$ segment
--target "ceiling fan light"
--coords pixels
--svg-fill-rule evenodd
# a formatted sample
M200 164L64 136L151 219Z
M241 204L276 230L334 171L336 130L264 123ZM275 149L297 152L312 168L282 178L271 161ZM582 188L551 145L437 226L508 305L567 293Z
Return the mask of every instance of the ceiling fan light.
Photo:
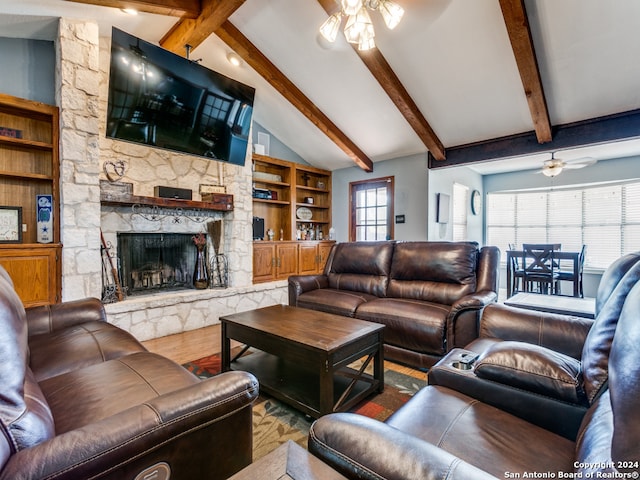
M404 14L404 9L399 5L392 1L388 0L381 0L378 9L382 16L386 25L390 29L394 29L400 22Z
M563 171L563 167L558 165L545 165L542 170L543 175L547 176L548 177L554 177L558 175Z
M369 30L373 31L373 26L369 15L366 8L362 7L356 15L349 16L346 23L344 31L345 36L348 42L357 44L361 44L361 38L364 32Z
M341 6L342 10L345 15L355 15L363 8L363 4L362 0L341 0Z
M340 12L330 16L322 25L320 28L320 32L325 39L331 43L335 42L340 26L342 18L342 14Z
M360 35L360 40L358 44L358 49L361 51L366 51L375 48L375 42L374 38L375 36L375 32L372 25L370 23Z

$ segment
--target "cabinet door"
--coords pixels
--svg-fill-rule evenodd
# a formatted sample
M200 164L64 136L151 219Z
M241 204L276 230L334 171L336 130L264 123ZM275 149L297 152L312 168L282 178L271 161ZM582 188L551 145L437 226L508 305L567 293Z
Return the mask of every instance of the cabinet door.
M277 279L284 279L297 273L298 269L298 245L295 243L286 243L282 244L278 244L276 248L277 264Z
M300 275L309 274L313 274L317 272L318 266L318 244L311 244L299 243L299 253L298 257L299 261L298 267L298 271Z
M275 248L274 244L263 244L259 242L253 242L253 278L255 283L271 281L275 280L276 265Z
M333 242L329 243L322 243L318 245L318 254L317 273L323 273L324 269L332 247L334 243Z
M26 307L54 304L60 301L60 295L58 251L59 247L50 247L48 248L26 248L4 249L0 250L0 263L10 275L16 292Z

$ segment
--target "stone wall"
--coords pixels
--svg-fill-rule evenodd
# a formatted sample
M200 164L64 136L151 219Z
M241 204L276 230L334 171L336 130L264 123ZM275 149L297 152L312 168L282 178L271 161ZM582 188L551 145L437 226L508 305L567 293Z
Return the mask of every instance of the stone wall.
M228 193L235 195L233 212L215 213L212 218L224 220L223 252L227 255L229 268L229 289L175 292L128 298L121 302L106 305L109 321L131 332L141 341L218 323L220 315L287 302L286 282L252 285L252 234L251 161L249 152L246 165L242 167L106 138L105 134L110 53L110 38L100 38L96 23L60 19L59 29L57 82L58 86L57 100L61 110L61 230L63 246L63 300L71 300L88 296L102 297L100 234L102 230L106 241L115 246L117 232L204 232L204 225L183 217L168 216L157 222L147 220L124 207L101 207L99 180L106 179L105 164L123 161L127 167L122 181L132 183L135 195L153 196L155 186L160 185L192 189L197 201L200 184L224 184Z

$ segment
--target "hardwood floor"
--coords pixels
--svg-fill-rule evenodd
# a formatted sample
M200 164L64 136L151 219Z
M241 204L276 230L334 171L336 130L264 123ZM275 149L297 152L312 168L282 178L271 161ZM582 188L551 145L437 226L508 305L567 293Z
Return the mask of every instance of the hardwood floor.
M208 356L221 351L221 328L219 324L191 331L150 340L142 342L145 347L149 350L169 358L180 364Z

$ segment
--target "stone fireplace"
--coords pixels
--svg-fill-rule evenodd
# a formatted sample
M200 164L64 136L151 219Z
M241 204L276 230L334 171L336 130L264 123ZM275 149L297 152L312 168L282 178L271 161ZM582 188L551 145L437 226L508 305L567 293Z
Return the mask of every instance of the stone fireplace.
M125 162L126 171L121 181L133 184L133 195L153 196L155 186L169 186L192 189L195 201L199 199L199 186L205 184L225 185L227 193L234 196L234 211L216 214L215 218L224 220L223 251L229 262L229 287L224 289L158 291L145 295L130 295L123 301L105 305L109 321L130 332L141 341L218 323L221 315L287 302L286 281L256 285L252 285L252 218L250 145L245 167L238 166L109 139L105 137L110 51L110 37L100 37L97 25L93 22L62 18L60 22L56 46L56 101L61 111L60 152L62 265L63 300L68 301L91 296L100 298L102 289L101 233L117 257L118 233L164 234L169 233L191 235L195 232L205 232L204 226L184 217L168 215L159 221L150 222L126 207L107 206L100 203L100 180L106 180L105 163Z

